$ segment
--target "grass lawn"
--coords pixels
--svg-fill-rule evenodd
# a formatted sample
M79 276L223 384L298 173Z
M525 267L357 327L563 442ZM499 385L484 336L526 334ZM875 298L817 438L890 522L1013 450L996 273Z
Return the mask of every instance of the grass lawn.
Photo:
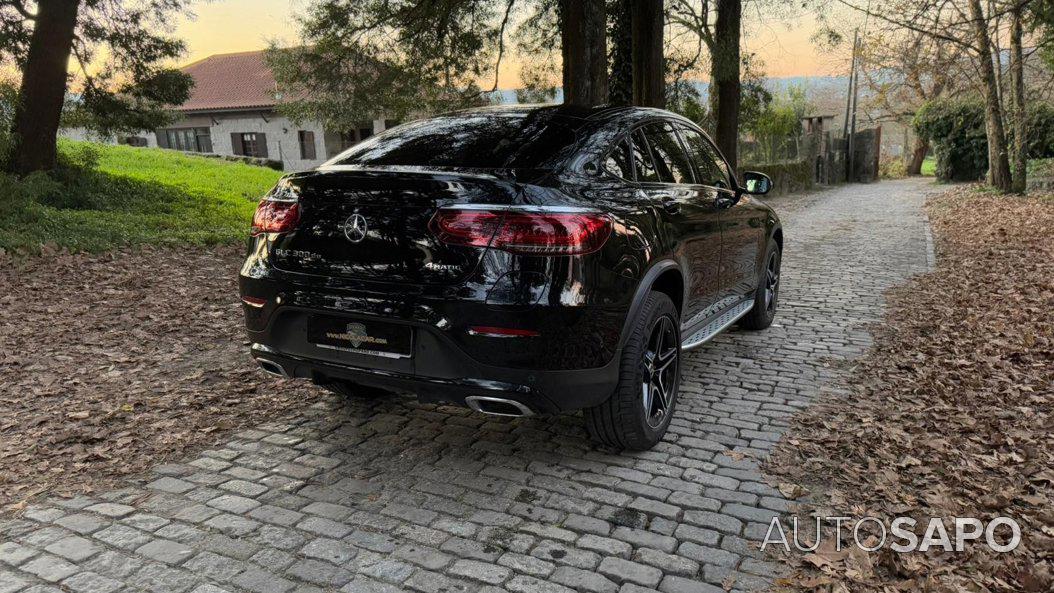
M924 176L935 176L936 163L936 159L932 156L927 156L924 160L922 164L920 173Z
M113 146L63 140L59 146L63 168L50 175L38 174L22 179L0 174L0 189L7 198L0 200L0 249L36 252L46 243L76 251L102 251L122 246L142 244L213 244L239 240L246 237L256 202L281 176L280 172L266 168L190 155L168 150Z

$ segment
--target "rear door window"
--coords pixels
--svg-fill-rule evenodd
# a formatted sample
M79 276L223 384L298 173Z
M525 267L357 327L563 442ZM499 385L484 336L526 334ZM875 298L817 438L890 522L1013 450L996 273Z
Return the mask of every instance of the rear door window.
M633 161L637 176L636 180L640 182L659 182L668 181L668 179L663 179L657 169L652 157L648 142L643 133L639 128L632 134L633 156Z
M683 126L680 131L696 165L700 184L725 189L731 189L730 177L727 164L707 138L695 130Z
M667 123L656 122L644 126L643 130L651 148L656 167L664 181L680 184L692 184L694 180L691 163L671 125Z

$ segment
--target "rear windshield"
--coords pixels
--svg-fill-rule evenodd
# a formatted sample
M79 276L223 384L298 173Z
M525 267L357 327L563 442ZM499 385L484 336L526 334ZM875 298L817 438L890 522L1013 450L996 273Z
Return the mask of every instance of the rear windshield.
M576 119L541 111L523 113L479 113L444 116L409 123L360 143L334 158L328 165L399 166L448 167L489 169L552 168L572 153L577 142Z

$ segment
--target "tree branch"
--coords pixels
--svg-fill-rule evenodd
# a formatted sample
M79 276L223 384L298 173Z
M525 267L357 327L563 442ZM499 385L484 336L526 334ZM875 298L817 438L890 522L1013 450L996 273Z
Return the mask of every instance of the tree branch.
M498 40L498 53L495 64L494 73L494 83L491 92L497 91L499 81L500 69L505 50L505 32L510 19L511 12L516 0L508 0L505 10L504 16L499 29Z

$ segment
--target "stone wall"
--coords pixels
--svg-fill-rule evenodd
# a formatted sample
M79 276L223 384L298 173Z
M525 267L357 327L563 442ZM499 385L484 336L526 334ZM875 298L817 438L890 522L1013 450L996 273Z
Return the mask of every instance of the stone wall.
M802 159L793 161L770 164L752 164L748 163L740 165L738 175L741 180L744 171L756 171L767 174L773 181L773 187L769 195L784 195L804 191L814 187L814 178L813 163L811 159Z

